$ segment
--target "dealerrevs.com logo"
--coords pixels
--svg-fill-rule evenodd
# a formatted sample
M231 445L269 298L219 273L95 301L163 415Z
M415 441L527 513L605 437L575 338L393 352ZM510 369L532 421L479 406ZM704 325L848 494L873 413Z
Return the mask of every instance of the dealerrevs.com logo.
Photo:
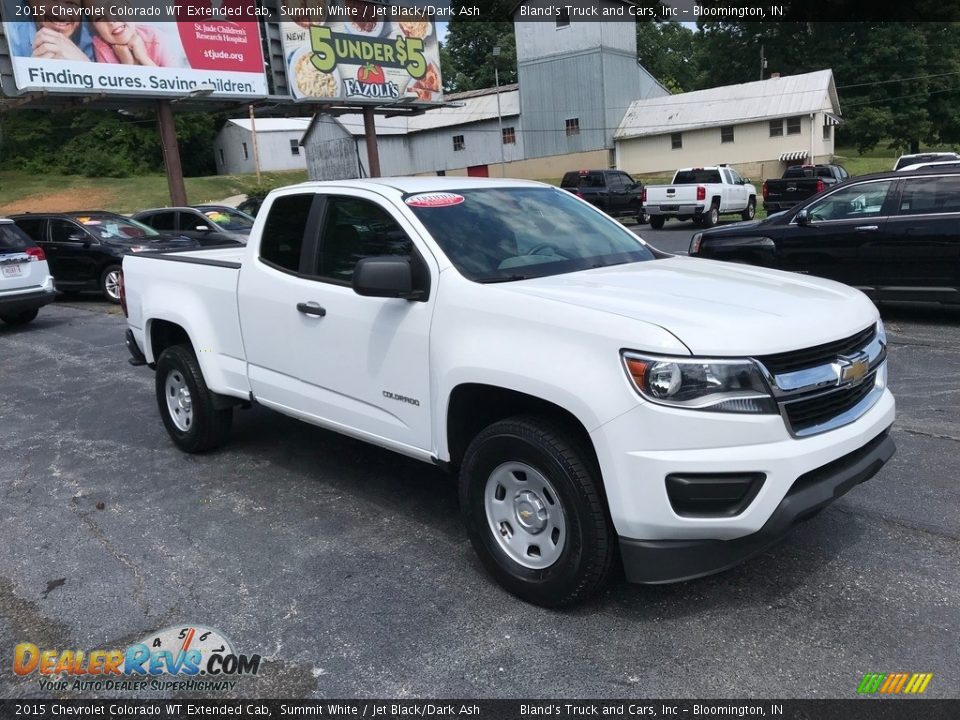
M219 631L197 625L170 626L146 637L124 649L66 650L43 649L30 642L19 643L14 650L13 670L15 674L24 678L36 676L41 689L52 691L74 690L81 691L156 690L169 692L178 691L229 691L236 685L238 676L258 675L261 661L260 654L241 654L236 652L230 640Z
M857 689L857 694L923 694L933 678L933 673L911 673L901 672L899 673L868 673L864 675Z

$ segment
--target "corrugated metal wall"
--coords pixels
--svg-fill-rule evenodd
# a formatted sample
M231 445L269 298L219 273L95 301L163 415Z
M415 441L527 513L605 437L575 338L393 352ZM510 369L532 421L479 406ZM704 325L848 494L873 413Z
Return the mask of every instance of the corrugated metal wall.
M346 130L331 117L320 115L312 126L303 142L309 180L338 180L359 178L361 174L354 139Z
M604 84L602 54L598 49L569 56L523 63L518 66L521 112L523 121L524 141L527 157L540 157L607 148L607 122L604 110ZM576 117L579 122L579 134L567 136L565 120Z

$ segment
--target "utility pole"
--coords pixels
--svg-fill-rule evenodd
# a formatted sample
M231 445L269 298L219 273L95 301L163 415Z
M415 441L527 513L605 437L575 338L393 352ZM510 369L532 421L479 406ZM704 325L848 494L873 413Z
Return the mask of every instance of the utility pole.
M259 152L255 116L254 108L253 104L249 104L249 114L251 126L251 131L254 157L257 183L258 187L261 183L261 172Z
M170 100L161 99L157 101L157 114L161 143L171 202L173 206L187 206L187 199L179 150L177 140L175 122Z
M760 53L760 80L764 80L764 72L767 66L767 63L765 57L765 49L763 44L761 44Z
M505 156L503 130L500 96L498 69L498 64L497 60L501 52L501 48L495 45L492 50L495 68L495 81L498 119L500 152L501 158L501 177L505 177Z

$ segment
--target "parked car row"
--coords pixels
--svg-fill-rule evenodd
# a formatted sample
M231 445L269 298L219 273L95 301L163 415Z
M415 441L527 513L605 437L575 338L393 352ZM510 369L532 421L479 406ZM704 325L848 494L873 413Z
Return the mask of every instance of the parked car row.
M50 297L54 281L58 290L66 292L99 291L111 302L120 302L120 270L124 256L131 253L179 251L220 246L243 246L254 222L252 217L231 207L216 205L199 205L193 207L149 209L130 217L102 210L61 213L26 213L13 215L3 221L0 248L0 262L4 267L4 282L12 289L28 287L43 274L52 275ZM0 307L0 319L10 322L34 312L25 322L36 316L36 309L41 306ZM43 262L42 266L25 265L21 257L25 253L34 253L32 262Z

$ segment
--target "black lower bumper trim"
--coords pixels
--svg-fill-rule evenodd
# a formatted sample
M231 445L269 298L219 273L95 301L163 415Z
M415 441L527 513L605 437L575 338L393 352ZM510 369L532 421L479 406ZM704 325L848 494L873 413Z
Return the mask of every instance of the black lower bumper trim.
M684 581L716 573L730 568L760 553L783 538L794 525L809 518L859 484L873 477L893 455L896 447L886 430L860 449L799 477L763 527L755 533L731 540L640 540L620 538L620 549L627 579L633 583L656 584Z
M13 314L38 309L53 302L56 296L56 290L52 289L12 295L0 296L0 315Z
M131 356L129 363L134 366L141 366L147 364L146 358L139 347L131 330L127 328L125 335L125 342L128 350Z

